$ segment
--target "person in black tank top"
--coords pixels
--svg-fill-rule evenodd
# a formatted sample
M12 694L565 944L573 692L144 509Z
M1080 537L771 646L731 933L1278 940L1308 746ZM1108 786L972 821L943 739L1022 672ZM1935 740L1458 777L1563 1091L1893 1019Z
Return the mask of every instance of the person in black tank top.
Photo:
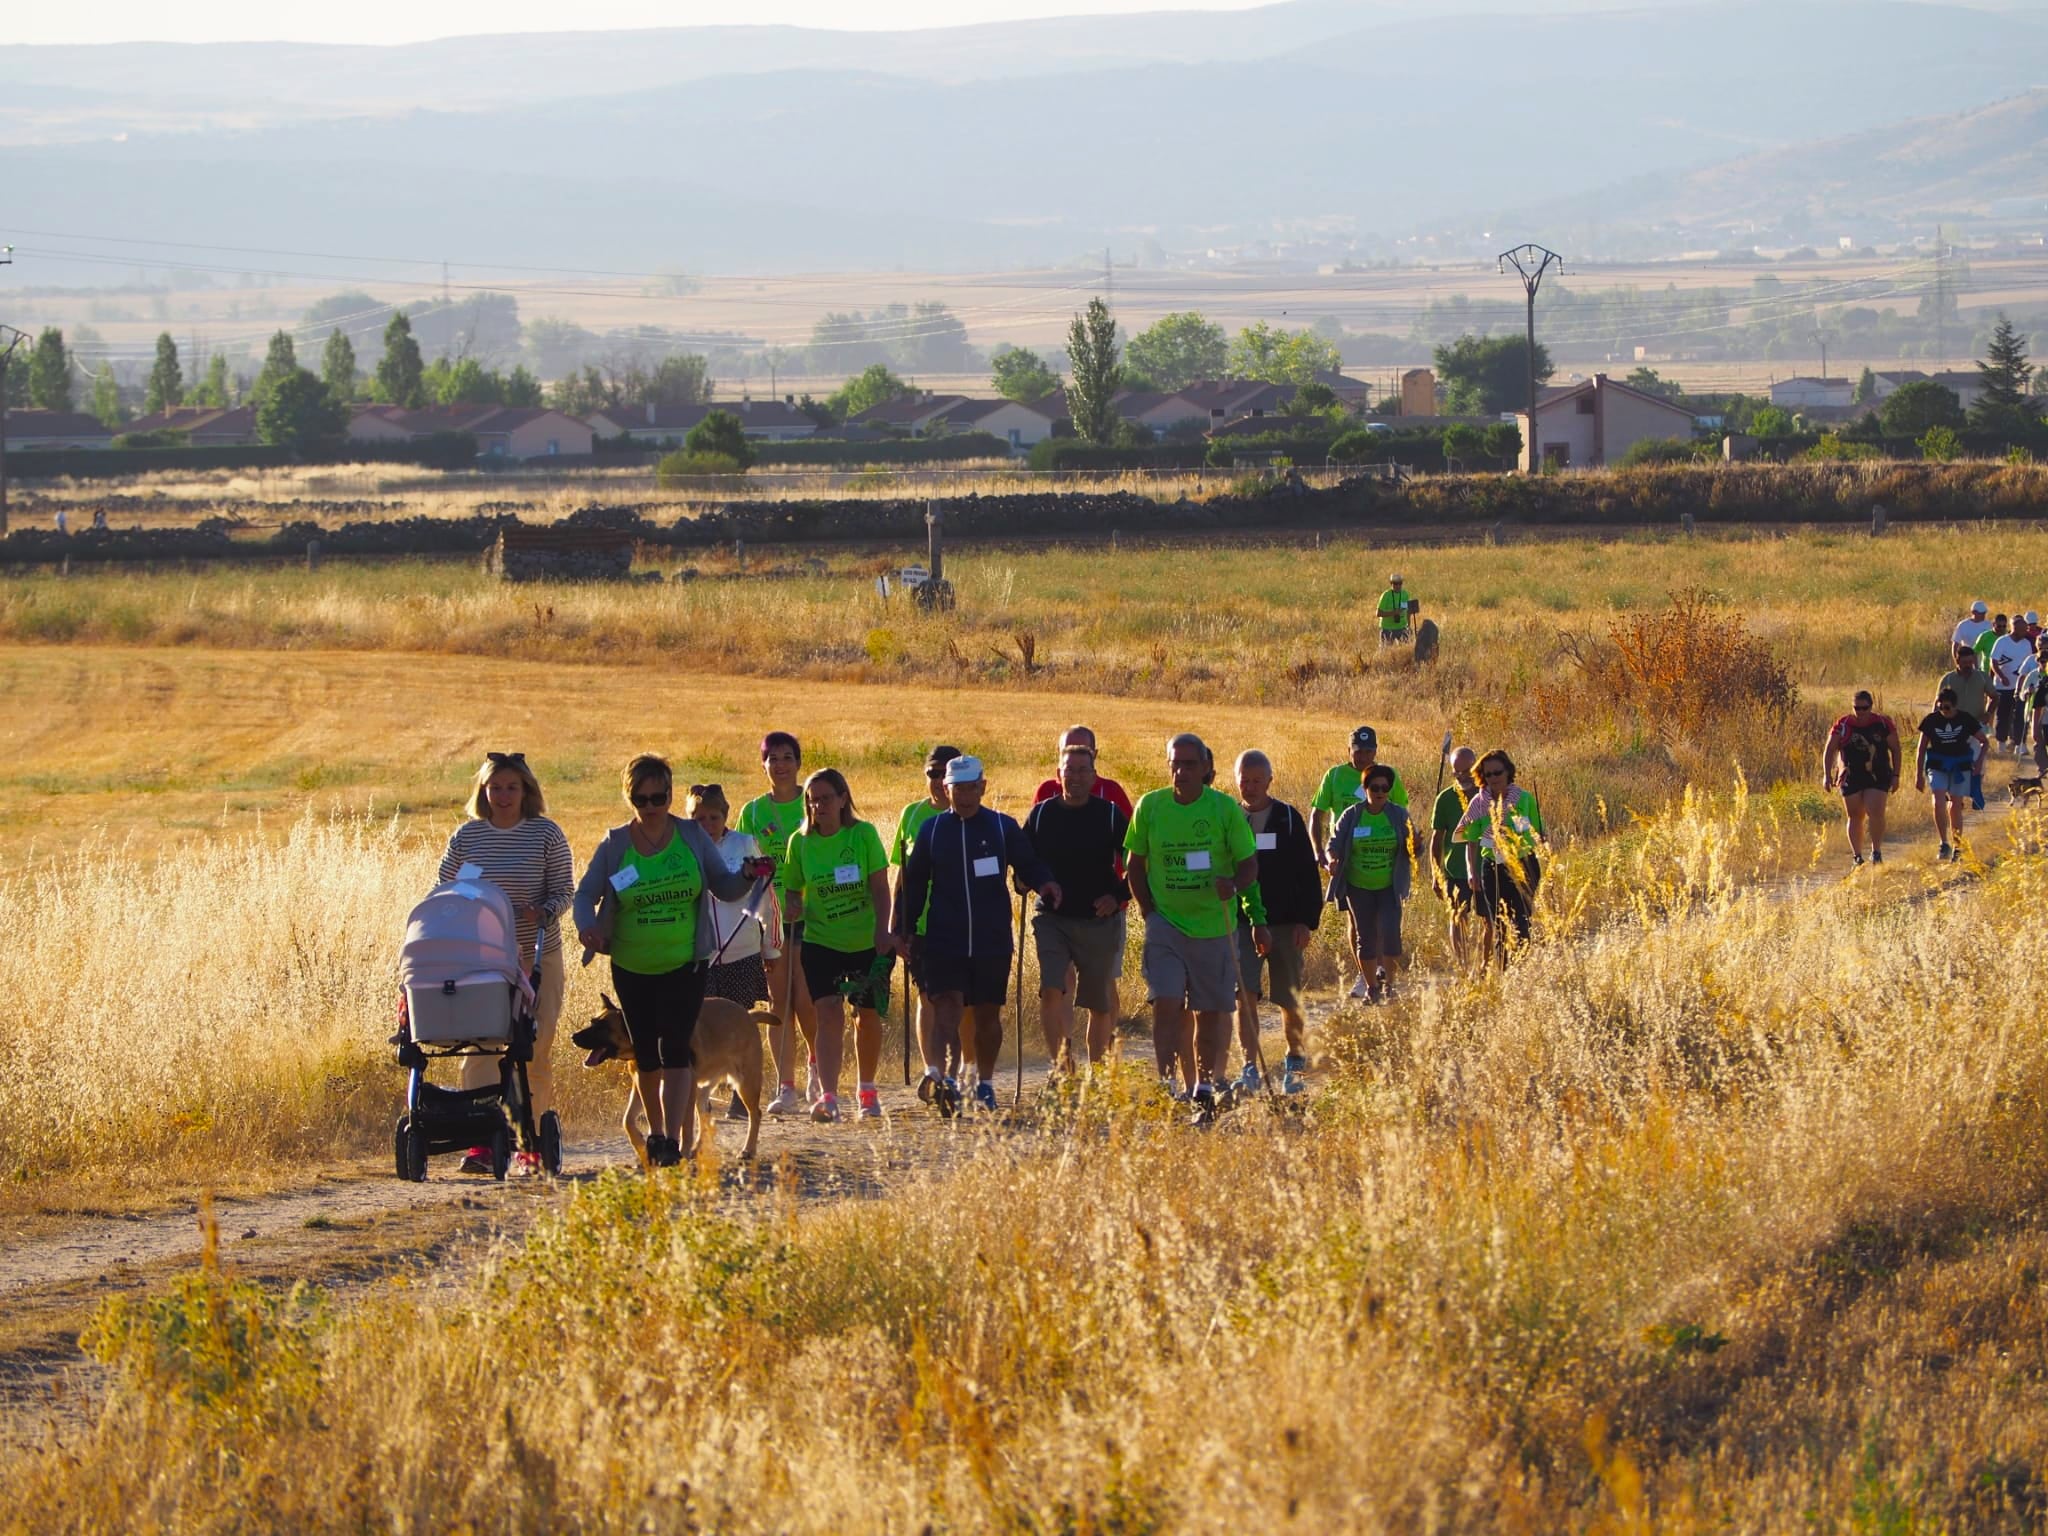
M1834 721L1824 747L1824 786L1831 790L1839 788L1844 797L1849 841L1855 864L1864 864L1866 839L1871 863L1881 863L1887 796L1897 785L1902 752L1895 724L1889 717L1875 713L1873 696L1865 689L1854 695L1851 711Z

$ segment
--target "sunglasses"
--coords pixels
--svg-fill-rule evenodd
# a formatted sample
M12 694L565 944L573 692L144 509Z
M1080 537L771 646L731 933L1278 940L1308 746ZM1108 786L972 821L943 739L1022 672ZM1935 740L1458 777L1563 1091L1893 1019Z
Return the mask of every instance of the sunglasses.
M634 794L629 797L631 805L639 809L645 809L661 807L669 803L671 796L670 791L662 790L648 795Z
M1482 770L1480 776L1487 779L1498 778L1505 779L1507 775L1505 769L1495 768Z
M516 766L524 767L526 760L523 752L506 753L491 751L486 753L487 762L497 767Z

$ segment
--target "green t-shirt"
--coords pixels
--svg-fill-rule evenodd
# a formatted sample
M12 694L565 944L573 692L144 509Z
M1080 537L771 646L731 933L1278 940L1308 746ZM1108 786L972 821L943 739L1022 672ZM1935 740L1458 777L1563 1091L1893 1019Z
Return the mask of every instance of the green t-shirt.
M1987 630L1971 643L1979 658L1978 670L1988 678L1990 674L1990 657L1992 649L1998 640L2004 637L1991 630Z
M1432 815L1432 831L1447 833L1447 841L1441 868L1447 879L1459 883L1469 880L1471 872L1468 858L1470 845L1454 837L1467 805L1467 796L1457 784L1453 783L1440 792L1434 804Z
M890 862L899 868L904 866L919 831L926 822L943 812L947 808L935 805L926 797L907 805L900 814L890 852ZM919 914L915 931L919 937L926 935L930 896L928 889L925 909Z
M1138 803L1126 837L1126 851L1146 859L1146 877L1156 910L1179 930L1192 938L1221 938L1234 932L1236 900L1218 897L1214 883L1217 878L1233 878L1240 863L1255 856L1255 841L1248 819L1235 799L1207 786L1191 805L1181 805L1165 787L1145 794Z
M780 884L785 895L801 893L804 940L842 953L856 954L874 947L876 916L869 898L868 879L889 866L879 834L873 824L861 820L827 836L798 830L789 841L787 859L781 867Z
M778 802L765 794L748 801L742 808L734 827L753 836L764 855L780 863L786 859L789 839L800 828L804 815L803 799L800 794L787 802Z
M1408 594L1403 590L1389 588L1381 594L1377 606L1380 625L1383 631L1397 631L1407 628L1409 620Z
M1361 809L1350 845L1350 855L1346 878L1349 885L1364 890L1383 890L1391 887L1393 866L1397 849L1397 835L1391 818L1384 813L1377 814Z
M1312 810L1329 812L1334 817L1340 816L1354 804L1363 802L1362 774L1347 761L1332 766L1325 774L1311 805ZM1389 793L1390 801L1405 808L1409 806L1409 796L1404 783L1396 769Z
M1511 785L1506 802L1497 815L1489 817L1485 824L1474 823L1479 858L1487 862L1500 862L1511 856L1520 859L1534 853L1545 830L1539 806L1532 793Z
M623 969L642 975L662 975L692 963L696 956L699 900L704 888L703 872L698 861L678 829L662 849L646 856L629 843L620 870L634 870L635 880L617 893L618 912L610 958Z

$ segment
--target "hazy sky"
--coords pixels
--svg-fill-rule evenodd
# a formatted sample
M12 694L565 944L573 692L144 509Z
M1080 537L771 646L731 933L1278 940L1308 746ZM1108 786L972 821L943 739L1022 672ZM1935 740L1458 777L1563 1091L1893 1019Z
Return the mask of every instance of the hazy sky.
M794 25L867 30L945 26L1028 17L1168 10L1242 10L1261 0L864 0L853 6L842 0L722 0L586 0L572 8L536 0L354 0L334 6L282 6L250 0L202 0L186 5L165 5L159 0L104 0L76 9L21 2L0 8L0 44L70 42L272 40L353 43L397 43L464 34L632 28L741 23Z

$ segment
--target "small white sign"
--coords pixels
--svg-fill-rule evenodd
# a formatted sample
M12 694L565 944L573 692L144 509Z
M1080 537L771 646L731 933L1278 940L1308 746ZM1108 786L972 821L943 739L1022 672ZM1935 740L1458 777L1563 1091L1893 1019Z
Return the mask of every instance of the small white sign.
M610 877L610 883L616 892L622 893L639 882L640 874L636 867L626 866Z
M1209 850L1196 850L1186 853L1186 868L1191 872L1205 872L1211 868L1211 858Z
M837 885L844 886L857 885L861 880L861 870L858 864L849 863L836 866L834 873L834 880Z
M1277 834L1272 832L1262 832L1255 834L1255 846L1258 851L1270 851L1277 850Z
M926 567L919 565L903 567L899 574L902 584L907 587L919 587L930 581L930 572Z
M1001 862L997 856L981 856L973 860L973 874L978 877L990 877L999 876L1001 869Z
M1363 802L1366 797L1366 791L1362 780L1360 784L1354 791L1354 798L1359 801Z
M1361 838L1370 838L1374 835L1375 827L1361 822L1354 827L1354 836Z

